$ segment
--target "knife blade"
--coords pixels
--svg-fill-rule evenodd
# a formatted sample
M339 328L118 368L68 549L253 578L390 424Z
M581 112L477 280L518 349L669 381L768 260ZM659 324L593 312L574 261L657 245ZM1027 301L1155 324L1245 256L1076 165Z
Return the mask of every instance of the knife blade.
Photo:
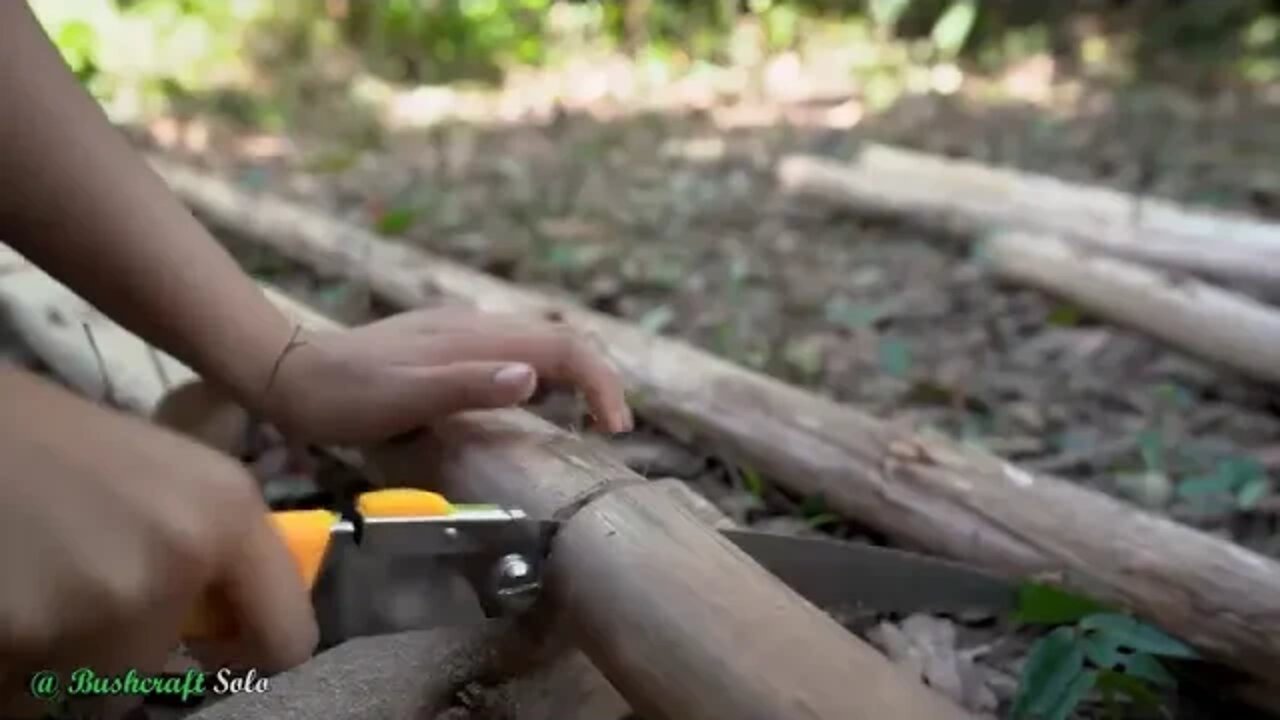
M832 611L851 611L864 610L905 614L917 612L959 613L974 610L1004 610L1016 607L1017 587L1005 579L960 563L899 549L846 541L806 538L739 529L720 529L721 533L759 564L813 604Z

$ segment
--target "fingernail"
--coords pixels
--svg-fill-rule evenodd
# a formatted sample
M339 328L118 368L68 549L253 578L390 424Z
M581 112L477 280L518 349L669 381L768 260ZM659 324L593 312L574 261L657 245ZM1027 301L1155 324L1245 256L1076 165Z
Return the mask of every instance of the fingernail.
M494 380L498 384L516 387L522 387L528 384L532 377L533 372L530 366L522 364L514 364L504 367L495 373Z

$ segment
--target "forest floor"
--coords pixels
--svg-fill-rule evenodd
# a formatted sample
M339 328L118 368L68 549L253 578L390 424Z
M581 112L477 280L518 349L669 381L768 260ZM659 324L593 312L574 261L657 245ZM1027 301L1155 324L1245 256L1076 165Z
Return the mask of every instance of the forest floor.
M222 173L245 188L268 189L521 284L543 288L886 417L933 426L1021 464L1109 493L1280 558L1280 498L1267 478L1280 466L1280 417L1274 392L1038 293L994 283L972 261L968 241L787 197L775 185L774 164L790 151L849 157L861 142L876 141L1271 217L1280 216L1280 170L1264 161L1280 155L1280 95L1225 90L1213 98L1193 98L1169 87L1119 91L1075 80L1051 80L1042 59L997 78L970 78L956 93L909 95L883 110L873 110L856 87L824 89L823 97L751 97L693 82L676 84L638 104L589 89L625 78L626 70L607 64L570 76L530 73L491 93L424 89L384 103L381 117L356 106L335 82L310 95L311 110L285 133L265 133L202 107L137 128L137 141ZM859 528L830 516L815 500L785 496L749 471L718 461L713 448L688 448L644 425L634 436L615 441L626 460L647 476L684 478L737 520L778 530L860 536ZM980 659L985 673L964 699L973 709L991 712L1009 702L1024 641L1002 651L999 632L979 623L951 641L959 663ZM272 257L241 255L248 269L347 321L368 317L361 288L345 281L315 277ZM1247 497L1204 497L1186 483L1232 471L1254 479ZM939 632L917 619L909 632Z

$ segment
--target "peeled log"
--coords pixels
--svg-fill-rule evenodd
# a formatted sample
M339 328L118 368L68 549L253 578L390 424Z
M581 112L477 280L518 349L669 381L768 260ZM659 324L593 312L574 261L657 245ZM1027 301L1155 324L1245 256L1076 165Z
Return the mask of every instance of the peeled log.
M178 194L205 220L305 264L341 271L370 284L375 293L402 308L425 304L439 293L492 312L555 313L580 330L596 335L633 390L632 401L643 416L677 435L687 435L736 462L749 465L797 493L823 495L828 507L875 528L902 544L969 561L1019 578L1040 573L1129 608L1197 646L1208 656L1265 679L1280 662L1280 564L1257 553L1096 492L1046 475L1035 475L984 452L883 421L698 350L565 301L515 287L484 274L273 197L246 194L217 179L159 159L153 163ZM466 463L499 462L472 455Z
M1272 288L1280 281L1280 226L1240 215L1195 208L1156 198L1142 198L1106 188L1071 183L1051 177L1021 172L878 145L868 145L849 163L805 155L786 156L778 165L777 177L784 190L823 197L864 211L910 217L913 221L964 232L1010 228L1060 236L1069 242L1097 248L1115 256L1197 274Z
M1116 323L1141 331L1200 358L1231 368L1256 379L1280 384L1280 311L1240 295L1189 278L1171 279L1167 274L1122 260L1084 252L1058 240L1009 231L991 237L983 244L983 257L999 276L1030 286L1068 300Z

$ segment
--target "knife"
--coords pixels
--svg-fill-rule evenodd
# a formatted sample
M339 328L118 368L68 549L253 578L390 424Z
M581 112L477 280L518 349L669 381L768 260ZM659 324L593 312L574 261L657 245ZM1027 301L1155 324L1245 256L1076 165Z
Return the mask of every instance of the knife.
M361 493L346 514L323 510L289 510L272 512L271 518L294 559L302 579L312 593L326 646L345 639L348 633L335 626L352 611L330 584L317 584L317 579L363 558L417 558L427 561L466 581L485 619L517 615L532 609L543 588L543 568L560 521L532 518L519 509L495 505L453 504L439 494L419 489L393 488ZM907 551L833 539L797 537L745 529L720 528L721 535L811 603L830 612L957 613L969 610L1003 611L1015 606L1017 587L1003 578L954 562ZM201 600L187 622L183 638L189 641L229 636L233 631L220 598L210 595Z

